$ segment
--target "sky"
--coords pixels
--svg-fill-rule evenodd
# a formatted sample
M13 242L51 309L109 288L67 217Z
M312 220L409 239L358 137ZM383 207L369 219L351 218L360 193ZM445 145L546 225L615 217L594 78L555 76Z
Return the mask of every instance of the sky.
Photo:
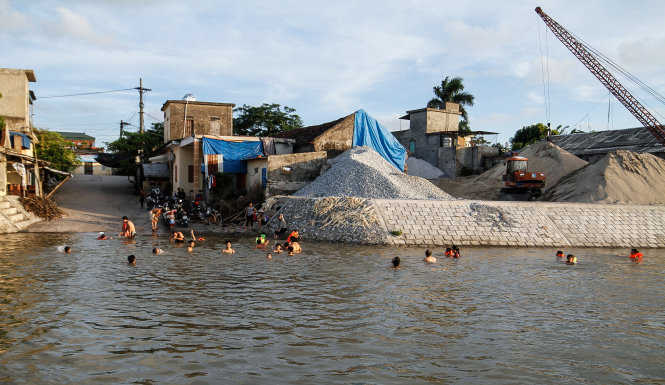
M57 131L84 132L97 138L97 146L118 139L120 120L131 122L127 130L138 130L138 90L69 97L55 96L138 87L140 77L149 92L145 96L145 125L163 120L162 105L166 100L181 99L190 92L200 101L254 105L276 103L294 108L307 126L321 124L364 109L391 130L408 129L408 121L397 119L408 110L423 108L433 96L432 89L445 77L463 77L466 91L475 96L475 106L467 108L471 130L499 132L491 141L507 142L518 128L541 122L588 131L637 127L641 124L620 105L596 79L547 29L533 9L539 5L556 21L660 93L665 95L665 30L662 26L665 2L659 1L420 1L238 1L99 0L24 1L0 0L0 67L33 69L38 82L29 84L36 94L33 125ZM665 114L662 104L643 97L657 114ZM636 87L624 83L631 92Z

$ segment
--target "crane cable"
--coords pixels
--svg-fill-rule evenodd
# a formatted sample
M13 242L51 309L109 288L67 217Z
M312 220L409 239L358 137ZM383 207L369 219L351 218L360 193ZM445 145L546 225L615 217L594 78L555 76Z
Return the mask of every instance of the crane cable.
M547 27L545 27L545 40L547 59L547 64L544 63L544 58L542 46L541 26L540 24L541 20L537 16L539 39L539 46L541 65L541 72L543 87L543 94L544 98L545 110L546 119L549 124L550 120L550 111L551 113L549 86L549 56L547 40Z

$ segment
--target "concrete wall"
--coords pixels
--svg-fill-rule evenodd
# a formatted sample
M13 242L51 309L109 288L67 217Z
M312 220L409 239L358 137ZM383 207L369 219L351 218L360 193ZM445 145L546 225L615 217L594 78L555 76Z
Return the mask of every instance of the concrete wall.
M456 159L457 149L454 147L441 147L438 152L439 154L438 163L437 167L442 170L444 174L443 178L453 178L459 175L459 171L458 166Z
M267 174L268 158L262 158L260 159L252 159L247 161L246 188L248 192L263 191L263 173L265 169Z
M113 170L111 167L107 167L95 162L93 164L93 175L113 175ZM75 169L72 173L72 174L77 175L85 175L85 164L83 164Z
M194 165L193 152L193 146L180 147L176 147L173 149L174 159L172 171L172 181L173 191L175 191L179 188L182 188L188 196L195 196L201 188L193 183L188 182L188 166ZM200 169L193 172L200 172Z
M324 151L268 156L267 173L267 187L266 196L279 195L288 195L297 191L308 184L319 176L321 169L327 162L327 153ZM282 166L290 168L290 172L285 174L282 170Z
M0 115L4 117L9 131L28 133L32 133L29 127L30 115L29 81L34 81L34 73L30 70L0 68L0 92L3 96L0 100Z
M186 114L188 119L194 119L194 135L203 135L228 136L233 135L233 125L232 116L234 104L226 103L194 102L185 103L184 101L177 101L169 100L163 105L164 117L165 141L180 139L184 137L183 134L185 111L185 106L187 106Z
M313 141L314 147L314 151L327 151L330 157L334 157L351 148L353 144L353 133L355 118L355 113L345 118L339 123L318 137Z
M283 202L281 211L288 220L291 227L301 229L301 237L306 240L321 240L337 242L398 245L433 246L443 247L454 244L462 246L506 246L562 248L569 247L597 247L646 248L665 248L665 206L612 205L532 202L504 202L460 200L456 201L414 200L366 200L354 211L362 212L370 225L344 222L340 225L326 227L327 218L317 216L315 208L316 201L322 198L288 197ZM345 201L332 211L343 214L350 209ZM401 236L392 235L390 231L402 231ZM427 213L426 219L422 213Z

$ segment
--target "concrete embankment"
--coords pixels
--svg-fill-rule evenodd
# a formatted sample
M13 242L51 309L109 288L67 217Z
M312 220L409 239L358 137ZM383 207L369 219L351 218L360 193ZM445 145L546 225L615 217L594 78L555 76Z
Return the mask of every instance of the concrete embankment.
M420 246L435 245L521 246L526 247L617 247L660 248L665 247L665 206L579 204L571 203L470 201L408 200L345 198L280 197L275 205L280 207L290 229L299 229L303 239L365 244L414 245ZM270 223L268 227L274 230L275 223ZM402 232L397 237L390 232Z

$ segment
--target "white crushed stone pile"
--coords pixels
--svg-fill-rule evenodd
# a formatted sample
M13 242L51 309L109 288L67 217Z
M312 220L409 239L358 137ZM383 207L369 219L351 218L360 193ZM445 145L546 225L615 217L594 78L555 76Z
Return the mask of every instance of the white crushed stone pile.
M576 171L561 179L558 184L545 191L543 200L562 202L595 203L658 204L665 204L665 160L648 153L640 154L628 151L618 151L608 154L594 163L590 164Z
M524 148L518 155L528 158L528 170L543 172L546 176L546 183L545 188L556 186L561 178L585 166L587 162L550 142L540 141ZM486 199L493 200L498 198L501 189L506 184L502 181L502 177L505 173L505 162L501 162L480 175L447 179L437 182L438 186L455 197L471 199Z
M419 177L406 175L394 167L370 147L363 146L353 148L338 156L331 168L314 181L294 194L296 196L321 197L354 197L376 199L408 199L415 200L424 199L451 200L455 199L425 179Z
M443 171L424 160L416 158L409 157L407 160L408 174L412 176L416 176L428 179L437 179L443 177L444 173Z

